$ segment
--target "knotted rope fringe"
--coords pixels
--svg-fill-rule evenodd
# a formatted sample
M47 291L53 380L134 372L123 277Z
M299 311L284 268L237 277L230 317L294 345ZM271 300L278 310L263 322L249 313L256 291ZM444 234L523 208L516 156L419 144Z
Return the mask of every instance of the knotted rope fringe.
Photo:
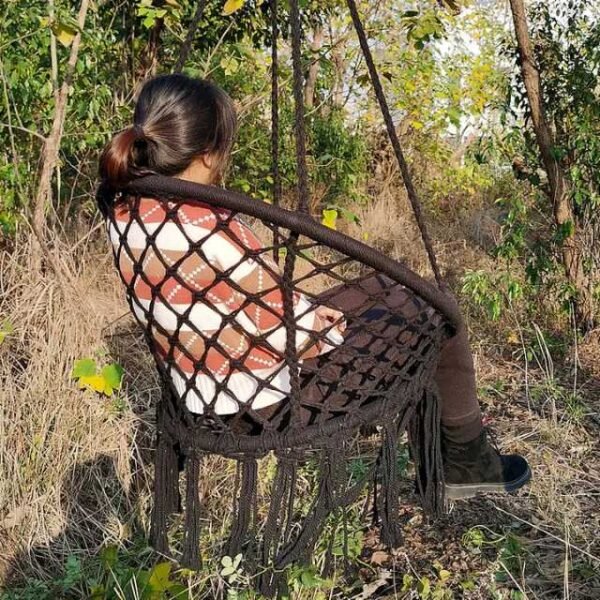
M409 425L409 437L413 458L415 462L417 487L424 509L433 516L440 516L444 511L445 496L444 491L444 479L441 449L441 404L437 390L432 382L423 392L423 400L418 403L415 413Z
M186 468L186 494L185 523L182 562L182 566L192 569L197 570L201 568L200 540L200 520L201 512L199 492L200 455L196 449L192 449L190 453L187 457Z
M399 507L399 501L398 446L398 432L397 423L393 421L387 423L383 426L381 451L379 461L379 470L381 478L381 484L379 491L381 500L376 503L380 507L381 529L381 542L388 547L396 547L400 545L402 538L401 528L398 521Z
M268 513L264 529L262 559L264 566L273 565L274 557L282 544L288 543L292 518L298 467L303 455L296 451L282 451L276 453L278 464L271 491L271 499ZM281 594L285 593L285 578L274 570L270 568L260 575L258 588L265 597L272 597L277 591ZM287 499L287 507L284 508L284 503Z
M258 466L256 457L249 455L238 460L238 467L236 475L236 483L234 487L234 500L233 519L230 536L227 546L227 555L233 557L242 551L243 545L251 525L252 513L256 505L257 497L257 478Z
M169 516L179 510L180 504L179 484L178 455L175 449L175 442L168 431L169 414L167 405L172 399L168 387L163 384L163 395L157 407L157 424L158 436L155 459L154 496L155 500L152 514L150 535L151 543L156 550L169 557L170 553L167 535L167 525Z
M318 493L309 512L302 525L302 529L296 539L283 548L275 563L277 569L282 569L293 562L306 562L309 558L316 542L324 526L327 516L345 501L343 492L346 470L346 461L343 440L334 438L321 450L320 467L320 475L318 484Z

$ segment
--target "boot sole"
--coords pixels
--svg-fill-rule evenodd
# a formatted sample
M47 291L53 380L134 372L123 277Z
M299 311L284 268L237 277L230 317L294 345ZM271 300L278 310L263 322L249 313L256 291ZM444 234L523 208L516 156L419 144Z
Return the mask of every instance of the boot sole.
M529 482L532 476L529 466L526 472L518 478L510 482L498 483L453 484L446 484L445 489L446 497L451 500L465 499L473 497L481 493L508 493L513 492L519 489Z

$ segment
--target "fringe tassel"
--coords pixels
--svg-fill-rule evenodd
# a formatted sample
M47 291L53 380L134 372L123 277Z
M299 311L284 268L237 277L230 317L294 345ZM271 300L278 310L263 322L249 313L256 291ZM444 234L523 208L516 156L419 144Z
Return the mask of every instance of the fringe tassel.
M398 432L396 420L384 426L379 462L381 481L381 485L378 491L377 508L380 513L381 523L381 542L388 547L396 547L401 544L402 536L401 528L398 521L399 509L399 489L397 457L398 451Z
M319 492L303 524L301 531L294 541L287 544L274 562L277 569L282 569L294 562L307 562L318 538L324 526L327 517L331 511L339 507L343 503L342 490L345 484L346 464L344 441L333 437L331 445L323 449L321 460L321 473L318 485Z
M238 461L238 470L241 470L241 483L239 487L239 494L237 494L237 485L236 492L237 497L234 497L234 513L230 536L229 540L226 547L228 555L233 557L240 553L251 523L253 508L255 504L257 491L257 473L258 467L256 457L248 456Z
M295 495L298 465L302 455L291 451L276 453L278 461L277 471L272 485L270 506L264 529L262 555L263 566L267 567L275 562L273 558L282 543L286 543L289 539ZM283 596L287 595L287 582L280 569L276 567L277 571L268 567L260 576L258 587L261 594L266 597ZM284 510L284 500L287 504Z
M200 458L197 451L192 449L191 453L187 456L186 471L186 493L185 524L183 548L182 565L187 568L197 570L201 568L200 543L200 510L199 485Z
M168 540L168 517L180 509L180 503L178 457L173 440L166 432L168 426L169 414L165 404L170 400L168 388L163 389L163 396L157 408L157 420L158 438L155 457L154 502L151 520L150 542L156 551L170 557L170 550Z
M154 503L151 521L150 540L153 547L156 551L166 556L170 556L170 550L168 540L168 517L178 510L179 500L177 457L173 444L165 440L160 440L156 449L155 464L154 493Z
M423 507L431 516L439 516L444 513L445 500L443 466L441 450L441 405L437 391L434 386L425 390L423 400L419 403L415 414L411 421L409 428L409 436L413 456L415 460L417 489L419 493Z

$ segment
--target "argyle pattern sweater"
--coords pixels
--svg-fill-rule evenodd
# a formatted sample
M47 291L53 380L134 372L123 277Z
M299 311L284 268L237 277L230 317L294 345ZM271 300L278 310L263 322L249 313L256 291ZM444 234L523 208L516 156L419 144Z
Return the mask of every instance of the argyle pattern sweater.
M137 320L149 331L156 355L165 363L177 391L191 412L202 414L209 403L217 414L231 414L240 410L240 403L251 403L253 409L265 407L282 400L290 392L290 374L284 360L286 333L283 321L283 296L279 281L279 269L255 234L243 223L229 212L194 201L167 201L148 198L128 198L116 203L107 224L119 271L127 289L127 299ZM331 350L332 344L309 335L322 328L314 306L304 294L293 292L297 348L301 361ZM334 346L340 338L334 334L329 336Z

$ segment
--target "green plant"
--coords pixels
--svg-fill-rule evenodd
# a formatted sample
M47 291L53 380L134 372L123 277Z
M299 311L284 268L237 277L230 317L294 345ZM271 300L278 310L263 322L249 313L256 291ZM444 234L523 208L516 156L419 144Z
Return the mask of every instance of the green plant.
M95 360L91 358L84 358L76 361L72 371L72 377L78 380L79 388L87 388L110 397L114 392L120 388L123 374L123 368L116 363L111 363L104 366L99 370Z
M290 600L300 593L304 590L313 590L316 592L314 596L315 600L325 600L327 597L324 591L330 588L333 583L329 580L324 578L320 575L315 567L311 565L305 566L298 565L290 568L288 572L288 584L294 595L290 597Z
M476 305L484 310L488 317L494 320L498 320L505 309L523 297L524 290L520 282L512 277L509 272L489 273L482 271L468 271L462 278L462 293Z

